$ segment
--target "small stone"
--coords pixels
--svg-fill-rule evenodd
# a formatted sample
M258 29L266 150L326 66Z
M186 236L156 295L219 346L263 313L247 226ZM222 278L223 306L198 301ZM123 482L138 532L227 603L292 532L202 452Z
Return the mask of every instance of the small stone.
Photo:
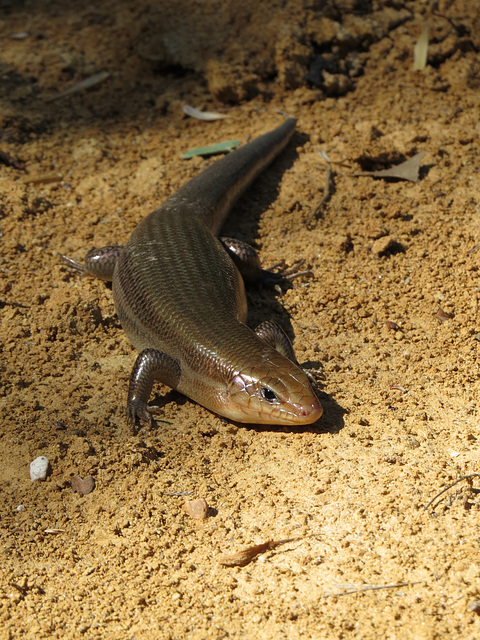
M208 511L208 505L205 499L200 498L190 501L186 501L182 507L185 513L186 513L192 518L201 520L206 518Z
M478 615L480 615L480 601L477 600L470 602L469 605L468 604L470 610Z
M21 504L17 506L16 511L19 512L23 511L25 508L25 506Z
M41 480L45 480L46 477L50 469L50 463L48 459L44 456L40 456L33 460L30 464L30 473L31 481Z
M398 244L396 240L391 236L387 235L377 239L374 242L371 249L372 252L375 256L380 257L388 253Z
M78 476L72 476L71 481L71 485L74 492L77 492L83 495L86 495L93 491L95 487L95 481L93 477L89 476L82 478Z

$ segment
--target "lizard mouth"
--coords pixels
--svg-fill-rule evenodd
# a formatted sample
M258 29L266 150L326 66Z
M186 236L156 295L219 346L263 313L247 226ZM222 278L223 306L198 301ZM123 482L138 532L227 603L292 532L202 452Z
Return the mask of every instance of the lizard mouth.
M293 421L297 424L311 424L315 422L322 416L323 412L323 408L320 402L315 396L311 401L294 405L297 409L296 414L296 420Z
M290 404L286 406L277 405L267 412L264 407L260 408L247 410L243 407L216 408L217 412L227 418L242 423L253 424L288 425L295 426L312 424L318 420L323 414L323 407L315 396L306 401Z

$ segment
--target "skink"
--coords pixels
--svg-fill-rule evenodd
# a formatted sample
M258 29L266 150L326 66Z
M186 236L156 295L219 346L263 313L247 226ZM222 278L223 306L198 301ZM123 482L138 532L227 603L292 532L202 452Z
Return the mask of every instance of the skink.
M67 258L68 262L76 268L106 280L113 280L114 304L122 326L133 345L140 353L132 370L127 401L127 415L134 430L139 421L152 425L154 421L147 403L155 380L162 382L216 413L234 421L282 425L299 425L314 423L322 415L322 407L306 373L297 363L289 340L278 326L268 322L262 324L255 332L246 326L247 306L243 279L238 267L248 276L267 272L260 269L257 257L249 246L230 240L221 241L217 236L226 216L241 194L284 148L295 130L295 119L288 119L282 125L217 161L188 182L140 222L124 246L113 246L89 251L83 264Z

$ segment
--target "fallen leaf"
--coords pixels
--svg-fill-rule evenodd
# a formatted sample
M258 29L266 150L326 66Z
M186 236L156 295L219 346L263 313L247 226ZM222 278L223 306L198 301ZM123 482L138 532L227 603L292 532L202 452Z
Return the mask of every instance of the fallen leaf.
M46 99L47 103L64 97L91 87L103 81L109 77L110 73L105 71L93 75L61 92L53 96Z
M206 156L224 153L228 152L232 150L236 147L240 145L241 141L239 140L229 140L217 144L204 147L200 147L191 149L181 154L180 158L184 159L188 159L197 156Z
M420 71L424 70L427 64L428 49L429 43L429 30L427 25L423 30L418 40L415 45L414 50L414 63L413 67L414 71Z
M229 118L230 116L226 114L215 112L202 111L196 108L189 105L183 105L182 109L185 114L196 119L204 121L215 121L220 119Z
M55 172L51 172L51 173L32 175L24 177L21 181L26 184L49 184L59 182L63 180L62 174Z
M439 306L438 309L437 314L436 314L438 319L442 322L449 320L453 318L453 315L446 312Z
M366 171L353 174L356 176L371 176L375 178L390 178L418 183L420 165L426 151L421 151L402 163L391 168L375 171Z

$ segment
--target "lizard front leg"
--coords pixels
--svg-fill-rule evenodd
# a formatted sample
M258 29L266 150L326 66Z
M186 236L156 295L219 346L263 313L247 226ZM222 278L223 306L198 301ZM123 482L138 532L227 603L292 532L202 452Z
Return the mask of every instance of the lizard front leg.
M172 388L177 388L181 374L180 364L174 359L162 351L151 348L146 348L138 355L131 373L127 401L127 418L135 434L138 422L143 422L152 427L155 423L151 413L156 407L148 407L147 403L155 380L162 382Z

